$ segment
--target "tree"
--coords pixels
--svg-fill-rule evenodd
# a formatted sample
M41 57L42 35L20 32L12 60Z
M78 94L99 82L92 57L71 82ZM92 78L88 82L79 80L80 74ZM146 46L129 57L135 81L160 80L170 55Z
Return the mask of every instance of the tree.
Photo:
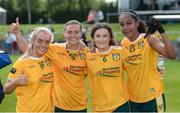
M107 6L105 1L103 0L28 0L30 1L31 11L32 23L36 23L41 17L44 21L44 23L47 23L49 18L58 23L63 23L69 21L70 19L74 19L78 20L82 22L86 20L89 10L94 9L98 9L100 8L105 13L107 10ZM7 9L7 18L8 23L12 23L14 21L17 16L21 19L21 23L28 23L27 3L26 0L0 0L0 5L5 8Z
M5 8L7 11L7 17L11 17L12 18L7 18L7 23L12 22L15 17L14 13L13 9L14 10L12 6L13 6L14 2L13 0L0 0L0 3L1 7Z

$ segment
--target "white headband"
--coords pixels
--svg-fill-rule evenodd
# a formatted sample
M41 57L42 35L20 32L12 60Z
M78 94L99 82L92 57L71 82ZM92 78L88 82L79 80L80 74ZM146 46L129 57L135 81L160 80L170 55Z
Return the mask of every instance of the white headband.
M132 15L136 18L138 19L137 15L133 14L135 13L127 12L122 12L124 13Z

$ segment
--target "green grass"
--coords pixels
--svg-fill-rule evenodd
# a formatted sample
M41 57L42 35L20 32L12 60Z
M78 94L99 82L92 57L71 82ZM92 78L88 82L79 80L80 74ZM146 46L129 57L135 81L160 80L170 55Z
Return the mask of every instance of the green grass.
M0 112L15 112L16 101L15 94L14 92L13 94L5 96L5 98L3 102L1 103L0 108ZM3 84L4 84L7 78L7 76L9 72L9 71L13 64L10 65L0 70L0 77ZM13 62L20 56L18 55L11 55L11 58Z
M165 60L165 66L166 70L164 79L165 85L165 91L167 106L167 111L170 112L180 112L180 106L179 108L180 102L180 92L179 88L180 84L180 77L178 77L180 74L180 61ZM0 112L15 112L16 101L15 94L15 93L12 94L5 97L7 98L5 98L0 106ZM1 70L0 71L0 76L3 83L4 84L6 80L8 73L8 72L12 65L9 66ZM88 91L89 101L89 105L88 110L90 110L92 105L91 104L91 100L92 96L90 92L89 86L87 85ZM20 55L11 55L11 58L13 59L13 63L19 56ZM86 78L86 83L87 83L87 79Z
M165 67L166 69L165 74L166 72L165 76L165 80L164 78L165 84L165 91L167 106L167 111L172 112L180 112L180 106L179 108L180 102L180 92L179 88L180 84L180 76L179 78L180 72L180 61L173 61L167 60L169 61L166 61Z
M53 24L52 27L55 31L56 32L55 37L56 37L55 40L56 41L62 40L63 38L63 24ZM27 33L33 29L33 28L43 26L44 27L48 27L48 24L31 24L33 25L23 24L25 25L21 25L20 29L24 32L22 33L26 35L27 34L29 34ZM4 40L5 38L5 33L7 33L9 31L10 27L10 25L0 25L0 40Z
M175 41L177 37L178 38L180 34L178 33L169 33L172 32L178 32L180 27L180 23L171 23L167 24L162 25L165 27L166 31L167 32L170 39L174 41ZM53 24L52 27L55 31L56 35L55 33L55 41L58 41L63 40L63 28L64 24ZM23 33L26 34L35 27L41 26L48 27L48 24L35 24L31 25L26 24L22 25L21 26L21 30L23 30ZM111 23L112 28L116 39L119 40L121 40L123 37L120 32L120 27L118 23ZM9 25L0 25L0 40L5 39L5 32L6 34L9 30ZM83 28L87 27L89 30L90 33L91 25L85 24L84 24L83 23ZM90 38L89 32L87 36L88 38L89 40Z

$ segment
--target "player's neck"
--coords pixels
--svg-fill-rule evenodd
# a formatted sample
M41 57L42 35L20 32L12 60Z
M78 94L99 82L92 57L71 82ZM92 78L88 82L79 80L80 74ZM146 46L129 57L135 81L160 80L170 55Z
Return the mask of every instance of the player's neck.
M138 32L136 33L131 37L128 39L132 42L135 42L133 41L137 40L137 38L138 38L140 34Z
M109 51L110 47L111 46L104 48L103 49L99 48L96 48L98 52L103 53L105 53Z
M79 48L78 44L71 44L67 43L66 46L67 49L69 50L73 50L74 51L79 49Z

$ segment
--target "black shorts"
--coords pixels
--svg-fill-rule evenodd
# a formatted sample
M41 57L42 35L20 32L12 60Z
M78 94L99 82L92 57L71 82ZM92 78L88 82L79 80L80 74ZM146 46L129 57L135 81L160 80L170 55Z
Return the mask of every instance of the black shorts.
M150 101L142 103L138 103L130 101L129 104L130 102L130 106L131 112L165 112L166 110L165 97L163 93L162 95L161 95L154 99Z
M130 109L129 102L127 102L125 103L114 110L113 112L130 112Z
M79 110L74 110L76 111L72 110L67 110L61 109L57 107L55 107L55 113L66 112L79 112L83 113L87 112L87 109Z

